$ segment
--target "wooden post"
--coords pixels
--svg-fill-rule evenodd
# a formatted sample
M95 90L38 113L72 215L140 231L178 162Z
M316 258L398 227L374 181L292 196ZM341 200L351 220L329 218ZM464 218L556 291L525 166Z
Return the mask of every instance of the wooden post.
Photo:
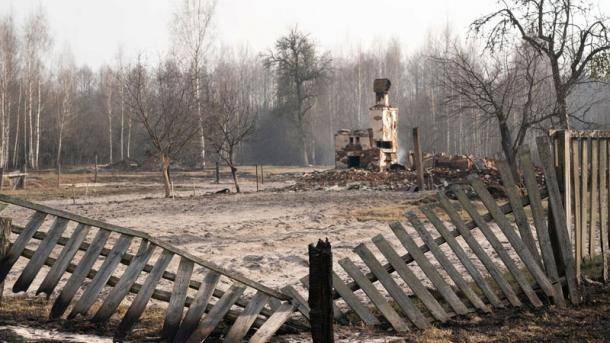
M261 171L261 184L264 184L264 175L263 166L262 164L260 165Z
M60 182L61 168L60 164L58 162L57 167L57 188L61 187L60 186Z
M413 129L413 133L414 155L415 153L414 160L415 167L417 174L417 182L419 191L424 191L425 189L423 161L421 147L418 126Z
M319 240L316 246L312 244L308 245L309 257L309 297L308 302L310 309L310 323L313 343L330 343L334 342L333 327L333 304L332 267L332 255L331 246L327 238L326 241Z
M26 188L27 170L27 164L24 164L23 167L23 174L24 174L21 179L21 189L25 190Z
M2 191L4 182L4 168L0 168L0 191Z
M219 184L220 177L219 174L219 163L220 162L216 161L215 166L215 183L218 184Z
M258 169L258 165L257 163L255 167L256 169L256 189L258 193L259 190L259 176Z
M2 217L0 220L0 261L4 260L9 251L10 245L10 237L12 221L11 218ZM0 285L0 303L3 297L4 284L4 280Z
M94 175L94 183L97 183L98 171L98 157L96 153L95 158Z

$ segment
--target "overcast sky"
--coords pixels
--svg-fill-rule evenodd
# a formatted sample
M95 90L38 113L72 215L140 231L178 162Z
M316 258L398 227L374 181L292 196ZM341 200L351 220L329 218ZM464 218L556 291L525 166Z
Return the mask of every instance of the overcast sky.
M448 21L460 35L465 35L469 23L478 16L486 13L495 7L496 0L266 0L218 0L216 23L216 40L225 45L240 47L246 46L257 52L272 47L274 40L295 25L310 33L321 46L336 53L341 53L359 44L367 46L375 40L399 39L405 48L412 49L423 43L426 33L432 30L441 30ZM150 54L157 54L167 50L169 43L168 27L172 12L179 0L0 0L0 13L6 14L11 12L19 19L38 6L42 6L47 12L56 48L71 47L78 64L87 64L96 67L104 63L112 63L120 44L129 58L141 51ZM610 14L610 0L601 0L602 7Z

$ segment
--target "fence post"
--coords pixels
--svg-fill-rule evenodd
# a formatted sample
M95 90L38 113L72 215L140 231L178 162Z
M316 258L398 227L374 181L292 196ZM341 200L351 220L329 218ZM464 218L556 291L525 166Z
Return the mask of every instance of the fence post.
M94 183L97 183L98 173L98 157L96 153L95 158L94 175Z
M219 174L219 163L220 162L216 161L215 166L215 183L218 184L219 184L220 177Z
M333 326L333 309L332 262L332 256L331 245L326 238L326 241L319 240L316 246L312 244L308 245L309 259L309 297L308 302L310 309L310 323L313 343L334 343Z
M260 165L256 164L255 169L256 167L256 189L258 193L259 190L259 179L258 166Z
M12 221L11 218L1 217L0 220L0 261L3 261L6 257L9 251L10 245L10 237ZM4 281L0 285L0 302L2 301L3 297Z
M261 163L260 167L261 173L261 184L264 184L264 175L263 166Z
M4 183L4 168L0 168L0 191L2 191Z
M422 154L419 133L419 127L414 127L412 133L413 131L413 136L414 152L415 156L414 157L415 168L417 173L417 182L419 191L425 191L424 174L424 170Z

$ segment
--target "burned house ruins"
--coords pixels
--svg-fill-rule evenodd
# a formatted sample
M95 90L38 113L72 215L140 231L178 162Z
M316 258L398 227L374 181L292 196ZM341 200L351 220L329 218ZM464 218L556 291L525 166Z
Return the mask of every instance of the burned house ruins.
M370 128L366 129L339 130L335 135L335 165L337 169L359 168L380 171L386 170L393 164L397 163L398 140L397 135L397 126L398 108L391 107L388 94L391 84L389 79L375 79L373 88L376 95L376 104L369 109L369 120Z

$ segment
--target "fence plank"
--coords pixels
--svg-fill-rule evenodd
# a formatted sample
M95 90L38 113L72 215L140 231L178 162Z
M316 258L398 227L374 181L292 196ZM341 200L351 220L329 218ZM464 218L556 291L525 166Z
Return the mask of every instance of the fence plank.
M542 255L546 272L552 282L555 286L557 297L557 304L563 306L565 303L562 286L554 256L549 234L548 227L545 217L542 201L535 173L534 167L529 149L522 149L519 153L519 157L523 172L525 185L527 190L530 201L530 206ZM573 193L578 194L578 192Z
M261 292L257 292L251 299L246 307L233 324L224 339L224 342L229 343L240 343L246 335L262 309L266 305L270 298L269 296Z
M437 198L441 206L445 211L458 231L462 236L469 247L482 263L512 306L517 307L523 305L512 288L501 272L477 241L472 234L445 194L439 191ZM466 194L460 188L455 187L451 188L461 204L467 204L467 206L471 206ZM477 220L479 219L478 211L476 212Z
M380 262L375 257L373 253L363 244L359 244L354 250L365 263L370 270L375 274L383 286L398 305L407 316L411 322L415 324L419 328L425 328L430 325L429 321L425 318L419 309L413 304L409 298L401 289L392 278L390 274L386 272Z
M337 263L347 272L350 277L354 279L377 308L397 332L405 332L409 330L407 324L385 299L363 273L354 265L352 261L347 258L344 258Z
M222 320L229 310L243 293L245 290L245 286L241 285L237 285L233 284L229 289L216 303L200 322L196 329L191 335L187 341L189 343L196 343L205 341Z
M589 138L582 139L582 152L581 175L582 175L581 182L581 216L582 240L581 239L583 256L589 256L586 244L590 238L589 236L588 221L590 214L589 206L590 198L588 184L589 186L589 170L590 166L589 159L589 151L591 139Z
M93 322L100 323L105 323L113 314L127 294L139 276L156 247L145 240L142 240L135 257L124 273L120 278L118 282L112 289L92 319Z
M430 208L426 207L421 207L420 209L440 234L447 242L450 247L464 266L466 270L490 302L494 307L505 308L502 302L493 291L488 283L475 266L456 239L456 238L452 236L444 224Z
M333 286L336 292L339 293L348 306L353 310L366 325L378 325L379 322L366 306L361 303L359 299L355 296L346 284L339 278L333 270L332 278L333 276Z
M589 239L589 255L592 259L596 254L596 233L598 217L599 203L598 175L599 171L599 141L596 139L592 139L591 144L591 179L590 206Z
M403 261L395 250L391 246L387 240L381 235L377 235L372 240L379 250L394 268L398 274L405 282L414 293L430 311L433 317L442 322L446 322L450 318L444 309L429 291L411 270L407 264Z
M0 283L2 283L23 251L29 241L40 227L46 218L46 214L41 212L35 212L26 225L24 230L17 238L10 248L9 251L1 262L0 267Z
M287 285L281 289L283 293L287 295L292 298L292 301L296 301L298 308L297 306L298 311L302 313L305 318L309 320L310 316L310 308L307 300L303 298L299 292L291 285Z
M153 269L144 282L140 290L137 294L119 325L115 333L115 339L120 340L127 336L127 335L133 326L139 319L152 295L161 277L164 270L166 269L174 255L172 251L164 250L156 262Z
M86 237L90 229L90 226L78 224L71 236L60 253L55 264L53 265L36 292L36 294L45 293L49 297L52 293L71 260L73 259L80 246Z
M556 298L555 289L544 273L539 264L520 238L516 233L506 217L500 210L493 198L482 181L475 176L471 175L468 179L471 185L474 189L485 206L493 216L498 226L523 262L526 267L545 293L552 298Z
M555 236L557 237L560 251L555 251L556 256L560 257L562 263L565 267L566 278L571 301L575 304L580 303L580 297L577 284L572 253L571 244L569 236L565 213L562 203L562 199L557 180L555 170L552 164L552 159L549 140L548 137L538 137L537 142L539 155L543 166L546 179L547 189L549 193L549 202L552 212L555 230Z
M90 270L95 263L110 234L110 231L99 229L93 241L79 262L76 268L66 283L60 294L53 304L50 315L50 319L57 319L62 315L80 287L83 281L87 276Z
M163 327L161 332L161 336L169 341L172 341L179 327L181 321L187 295L188 287L194 267L194 263L186 258L181 257L176 278L164 321Z
M608 216L608 185L609 187L608 178L608 140L600 140L600 192L600 240L602 259L602 277L605 283L608 281Z
M421 251L411 237L410 238L403 226L398 222L390 223L390 227L405 249L410 253L417 263L439 292L454 310L457 313L461 315L465 314L469 312L467 308L430 262L426 256Z
M16 293L27 290L38 273L43 266L46 259L50 254L61 236L65 230L68 224L68 220L61 218L56 218L52 226L44 240L42 240L33 257L29 261L19 277L13 286L13 292Z
M126 235L121 235L99 269L95 277L84 291L68 316L68 319L72 319L79 314L86 315L89 309L95 302L98 296L118 265L120 261L122 254L126 252L132 241L133 237Z
M580 139L577 138L572 140L572 177L573 181L572 186L573 187L572 192L574 195L574 230L576 274L579 279L578 282L580 283L581 265L583 249L583 231L581 215L582 211L581 202L581 168Z
M425 244L429 247L432 254L456 285L463 293L470 302L477 308L485 312L491 312L488 306L484 303L463 278L460 273L449 259L445 255L436 243L431 235L420 220L418 219L416 214L412 212L408 212L407 217L409 221L418 233Z
M187 339L196 328L200 319L204 313L220 278L220 274L210 270L204 277L202 284L197 293L193 302L190 306L174 338L173 342L185 342Z
M291 316L294 311L296 306L288 302L284 302L276 311L259 329L251 338L249 341L251 343L264 343L268 341L275 333Z
M537 307L542 306L542 303L525 277L506 250L504 248L487 223L481 218L479 213L465 196L465 193L464 196L457 196L460 203L473 220L478 223L480 230L498 255L513 277L517 282L532 304ZM457 193L454 187L452 190Z
M511 168L506 161L497 161L496 165L500 173L505 193L513 210L513 215L519 231L521 239L532 255L541 268L542 266L542 260L537 248L533 234L526 214L524 208L515 180L514 180Z

